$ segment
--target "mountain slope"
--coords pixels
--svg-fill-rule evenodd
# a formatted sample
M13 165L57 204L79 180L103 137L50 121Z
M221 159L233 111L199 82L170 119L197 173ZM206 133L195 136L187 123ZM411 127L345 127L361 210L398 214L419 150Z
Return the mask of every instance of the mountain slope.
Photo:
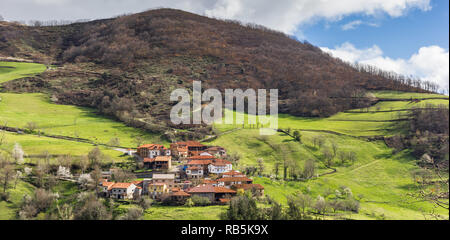
M6 23L0 23L0 55L19 57L61 66L33 78L5 83L7 90L51 93L62 103L94 107L107 114L114 115L123 121L138 125L144 122L161 126L168 120L171 104L169 100L170 92L177 88L191 88L193 80L203 81L203 88L217 88L221 90L228 88L279 89L280 112L300 116L329 116L340 111L368 106L372 102L365 97L365 90L386 90L423 91L419 82L379 71L373 68L356 68L330 56L307 42L299 42L284 34L254 25L244 26L234 21L221 21L173 9L162 9L121 17L62 26L40 27L30 27Z

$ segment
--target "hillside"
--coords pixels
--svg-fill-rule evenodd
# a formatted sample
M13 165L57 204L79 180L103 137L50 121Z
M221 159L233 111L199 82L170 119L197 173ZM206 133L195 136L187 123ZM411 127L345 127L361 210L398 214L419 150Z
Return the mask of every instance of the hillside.
M213 19L177 10L161 9L115 18L62 26L36 27L23 26L2 22L0 26L0 55L33 60L49 65L56 64L50 70L30 79L13 81L5 84L6 90L20 92L46 92L54 95L58 102L96 108L102 113L114 116L134 126L142 126L142 122L160 126L166 125L170 108L169 96L171 91L177 88L192 88L192 80L202 81L204 88L216 88L222 90L228 88L279 89L280 111L294 116L325 117L349 109L365 107L372 103L364 94L369 90L396 90L424 92L435 89L435 86L363 66L354 67L330 56L308 42L299 42L286 35L263 27Z
M24 207L23 194L34 195L36 189L43 187L62 196L57 202L75 205L82 188L73 182L52 179L62 165L67 166L76 177L90 171L116 169L129 173L133 180L145 172L135 159L123 153L144 143L156 143L168 146L170 142L195 138L210 146L221 146L227 150L234 169L239 170L265 188L265 193L285 210L289 209L288 198L300 192L315 201L323 196L327 209L326 219L448 219L448 210L437 206L436 200L448 205L448 104L448 97L433 93L436 89L435 85L381 71L368 66L352 66L330 56L308 42L300 42L286 35L263 27L213 19L177 10L161 9L116 18L59 26L36 27L0 22L0 160L7 161L18 143L24 153L24 163L12 164L14 170L24 171L29 166L34 172L30 175L21 177L10 191L9 200L0 200L0 219L17 219L19 209ZM169 101L169 94L176 88L191 89L193 80L201 80L204 88L249 88L280 89L279 130L274 136L260 136L257 124L215 124L211 126L171 126L168 114L173 103ZM229 206L177 207L154 204L143 212L142 219L219 219ZM137 206L136 202L119 202L107 207L116 217ZM30 219L54 218L54 206ZM351 199L358 206L351 211L340 205L343 199ZM260 208L271 207L267 197L258 202ZM47 186L35 180L45 175L49 177ZM424 191L436 199L427 199L419 192ZM313 206L309 207L310 216L317 216ZM87 170L83 168L87 158L90 164ZM2 61L13 58L20 62ZM293 136L298 133L300 141Z
M329 219L423 219L431 212L445 218L449 213L428 202L418 201L414 195L419 186L411 174L421 169L411 149L396 151L388 146L383 139L387 139L396 134L408 134L408 129L393 125L393 120L403 118L403 114L428 106L448 105L448 97L438 95L388 91L374 91L373 95L384 100L369 108L359 109L338 113L328 118L315 118L297 117L284 114L279 115L279 128L292 131L299 130L302 136L302 144L283 132L271 137L260 137L258 129L250 125L228 125L214 124L214 130L219 136L212 141L204 144L224 146L231 155L237 154L241 159L235 163L235 168L254 176L255 182L264 186L266 195L286 206L287 197L299 191L313 198L323 196L331 202L343 188L349 188L360 204L360 210L356 213L344 214L330 214ZM102 163L106 168L113 164L130 163L129 159L108 145L111 139L117 139L123 147L134 147L138 138L147 142L159 142L163 141L158 135L150 134L135 129L96 114L92 109L57 104L43 94L29 93L0 93L0 125L27 130L28 122L37 123L33 134L22 134L0 131L0 153L9 153L15 143L19 143L25 152L25 166L35 166L42 159L45 152L51 155L50 164L55 168L60 162L61 156L71 156L74 161L73 166L97 145L101 144L100 149L107 156ZM226 206L214 206L199 208L158 206L157 204L145 212L143 219L218 219L220 214L225 211ZM0 201L0 219L12 219L21 203L19 196L25 192L31 195L34 187L27 182L20 181L16 189L11 190L11 198L10 202ZM10 71L0 73L0 80L10 80L11 75L18 77L43 71L42 65L31 65L24 63L12 63L0 62L0 66L8 66ZM79 189L73 184L61 183L56 186L54 191L66 194L70 202L74 193ZM316 177L306 180L302 178L306 161L314 161ZM327 164L324 151L332 151L334 145L339 153L332 161L331 166ZM256 169L261 158L264 166L262 177L258 177L252 169ZM354 153L354 159L340 158L341 153ZM124 211L133 205L117 205L118 211ZM286 181L283 172L284 162L287 162ZM67 139L53 138L54 135L67 137ZM77 143L76 139L87 140Z

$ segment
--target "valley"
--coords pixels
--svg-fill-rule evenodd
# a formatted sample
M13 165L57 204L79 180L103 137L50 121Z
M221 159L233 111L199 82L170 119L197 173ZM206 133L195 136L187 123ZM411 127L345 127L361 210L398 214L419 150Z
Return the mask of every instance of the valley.
M360 203L359 212L330 212L324 219L425 219L430 212L448 219L448 211L426 201L420 201L414 195L418 188L412 172L419 170L418 159L407 149L396 151L386 145L384 138L406 133L408 129L406 117L413 109L450 104L447 96L434 94L389 91L370 91L371 97L382 99L374 105L364 108L347 110L328 117L318 118L299 117L286 114L279 114L279 132L272 136L259 136L259 123L239 125L213 124L213 131L217 137L202 143L209 146L220 146L226 149L229 155L239 156L234 163L234 168L252 177L255 184L261 184L265 189L265 195L287 207L287 197L300 192L315 199L321 196L331 202L345 192L349 192ZM21 145L25 154L25 163L20 168L37 166L44 152L50 153L50 163L58 167L58 156L68 155L76 159L82 158L97 146L107 156L101 164L126 169L135 161L115 148L135 148L143 143L157 143L167 146L171 143L162 135L131 127L110 117L106 117L89 108L54 103L49 95L42 93L14 93L2 91L0 95L0 127L21 128L20 132L0 131L0 153L9 154L16 143ZM219 219L227 206L191 207L154 205L144 211L143 219L185 219L206 220ZM18 179L17 187L11 190L10 202L0 201L0 219L14 219L24 193L31 194L37 188L24 179ZM46 69L45 65L24 63L0 62L0 83L40 73ZM52 190L66 196L61 201L74 201L75 192L81 192L75 184L60 182ZM314 173L307 178L303 176L307 161L314 163ZM136 205L133 203L120 203L114 208L120 213ZM301 136L300 142L292 137L297 130ZM73 140L58 139L54 136L68 137ZM259 169L260 173L256 174L254 169ZM263 208L267 203L259 203Z

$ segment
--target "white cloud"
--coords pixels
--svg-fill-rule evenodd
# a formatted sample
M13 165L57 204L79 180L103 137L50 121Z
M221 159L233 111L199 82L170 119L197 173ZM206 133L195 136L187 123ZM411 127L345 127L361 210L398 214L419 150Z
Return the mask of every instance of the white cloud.
M353 21L343 25L342 28L342 29L346 31L346 30L350 30L354 29L358 26L364 23L360 20L356 20L354 21Z
M175 8L215 17L231 19L260 24L270 28L291 34L297 31L299 26L318 19L324 19L328 21L339 20L348 15L355 14L371 15L386 14L392 17L398 17L404 15L411 7L426 11L430 9L430 0L311 0L279 0L275 2L271 0L154 0L131 0L125 1L117 0L15 0L0 0L0 8L6 20L29 20L33 19L44 20L54 19L58 20L65 19L92 19L109 17L124 13L137 12L156 7L164 7Z
M361 25L365 25L373 27L378 27L379 25L375 23L365 22L364 22L360 20L354 20L356 21L352 21L341 26L342 30L346 31L356 29L356 27L360 26Z
M443 89L449 89L449 51L437 46L430 46L422 47L408 59L394 59L387 57L379 47L375 45L369 48L363 49L358 49L350 43L345 43L333 49L323 47L322 50L329 53L334 56L348 62L366 64L372 65L387 71L391 71L408 76L412 75L431 82L437 83Z

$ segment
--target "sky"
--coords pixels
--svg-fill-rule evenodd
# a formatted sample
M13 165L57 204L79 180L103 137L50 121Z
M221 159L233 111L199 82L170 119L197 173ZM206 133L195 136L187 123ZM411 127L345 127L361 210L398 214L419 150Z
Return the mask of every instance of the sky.
M306 40L334 56L349 62L356 62L374 65L382 69L406 75L411 75L437 83L444 89L449 89L449 0L281 0L126 0L0 0L0 14L6 21L99 19L111 17L126 13L135 13L158 7L174 8L216 18L239 20L246 23L256 23L294 36L300 40Z

